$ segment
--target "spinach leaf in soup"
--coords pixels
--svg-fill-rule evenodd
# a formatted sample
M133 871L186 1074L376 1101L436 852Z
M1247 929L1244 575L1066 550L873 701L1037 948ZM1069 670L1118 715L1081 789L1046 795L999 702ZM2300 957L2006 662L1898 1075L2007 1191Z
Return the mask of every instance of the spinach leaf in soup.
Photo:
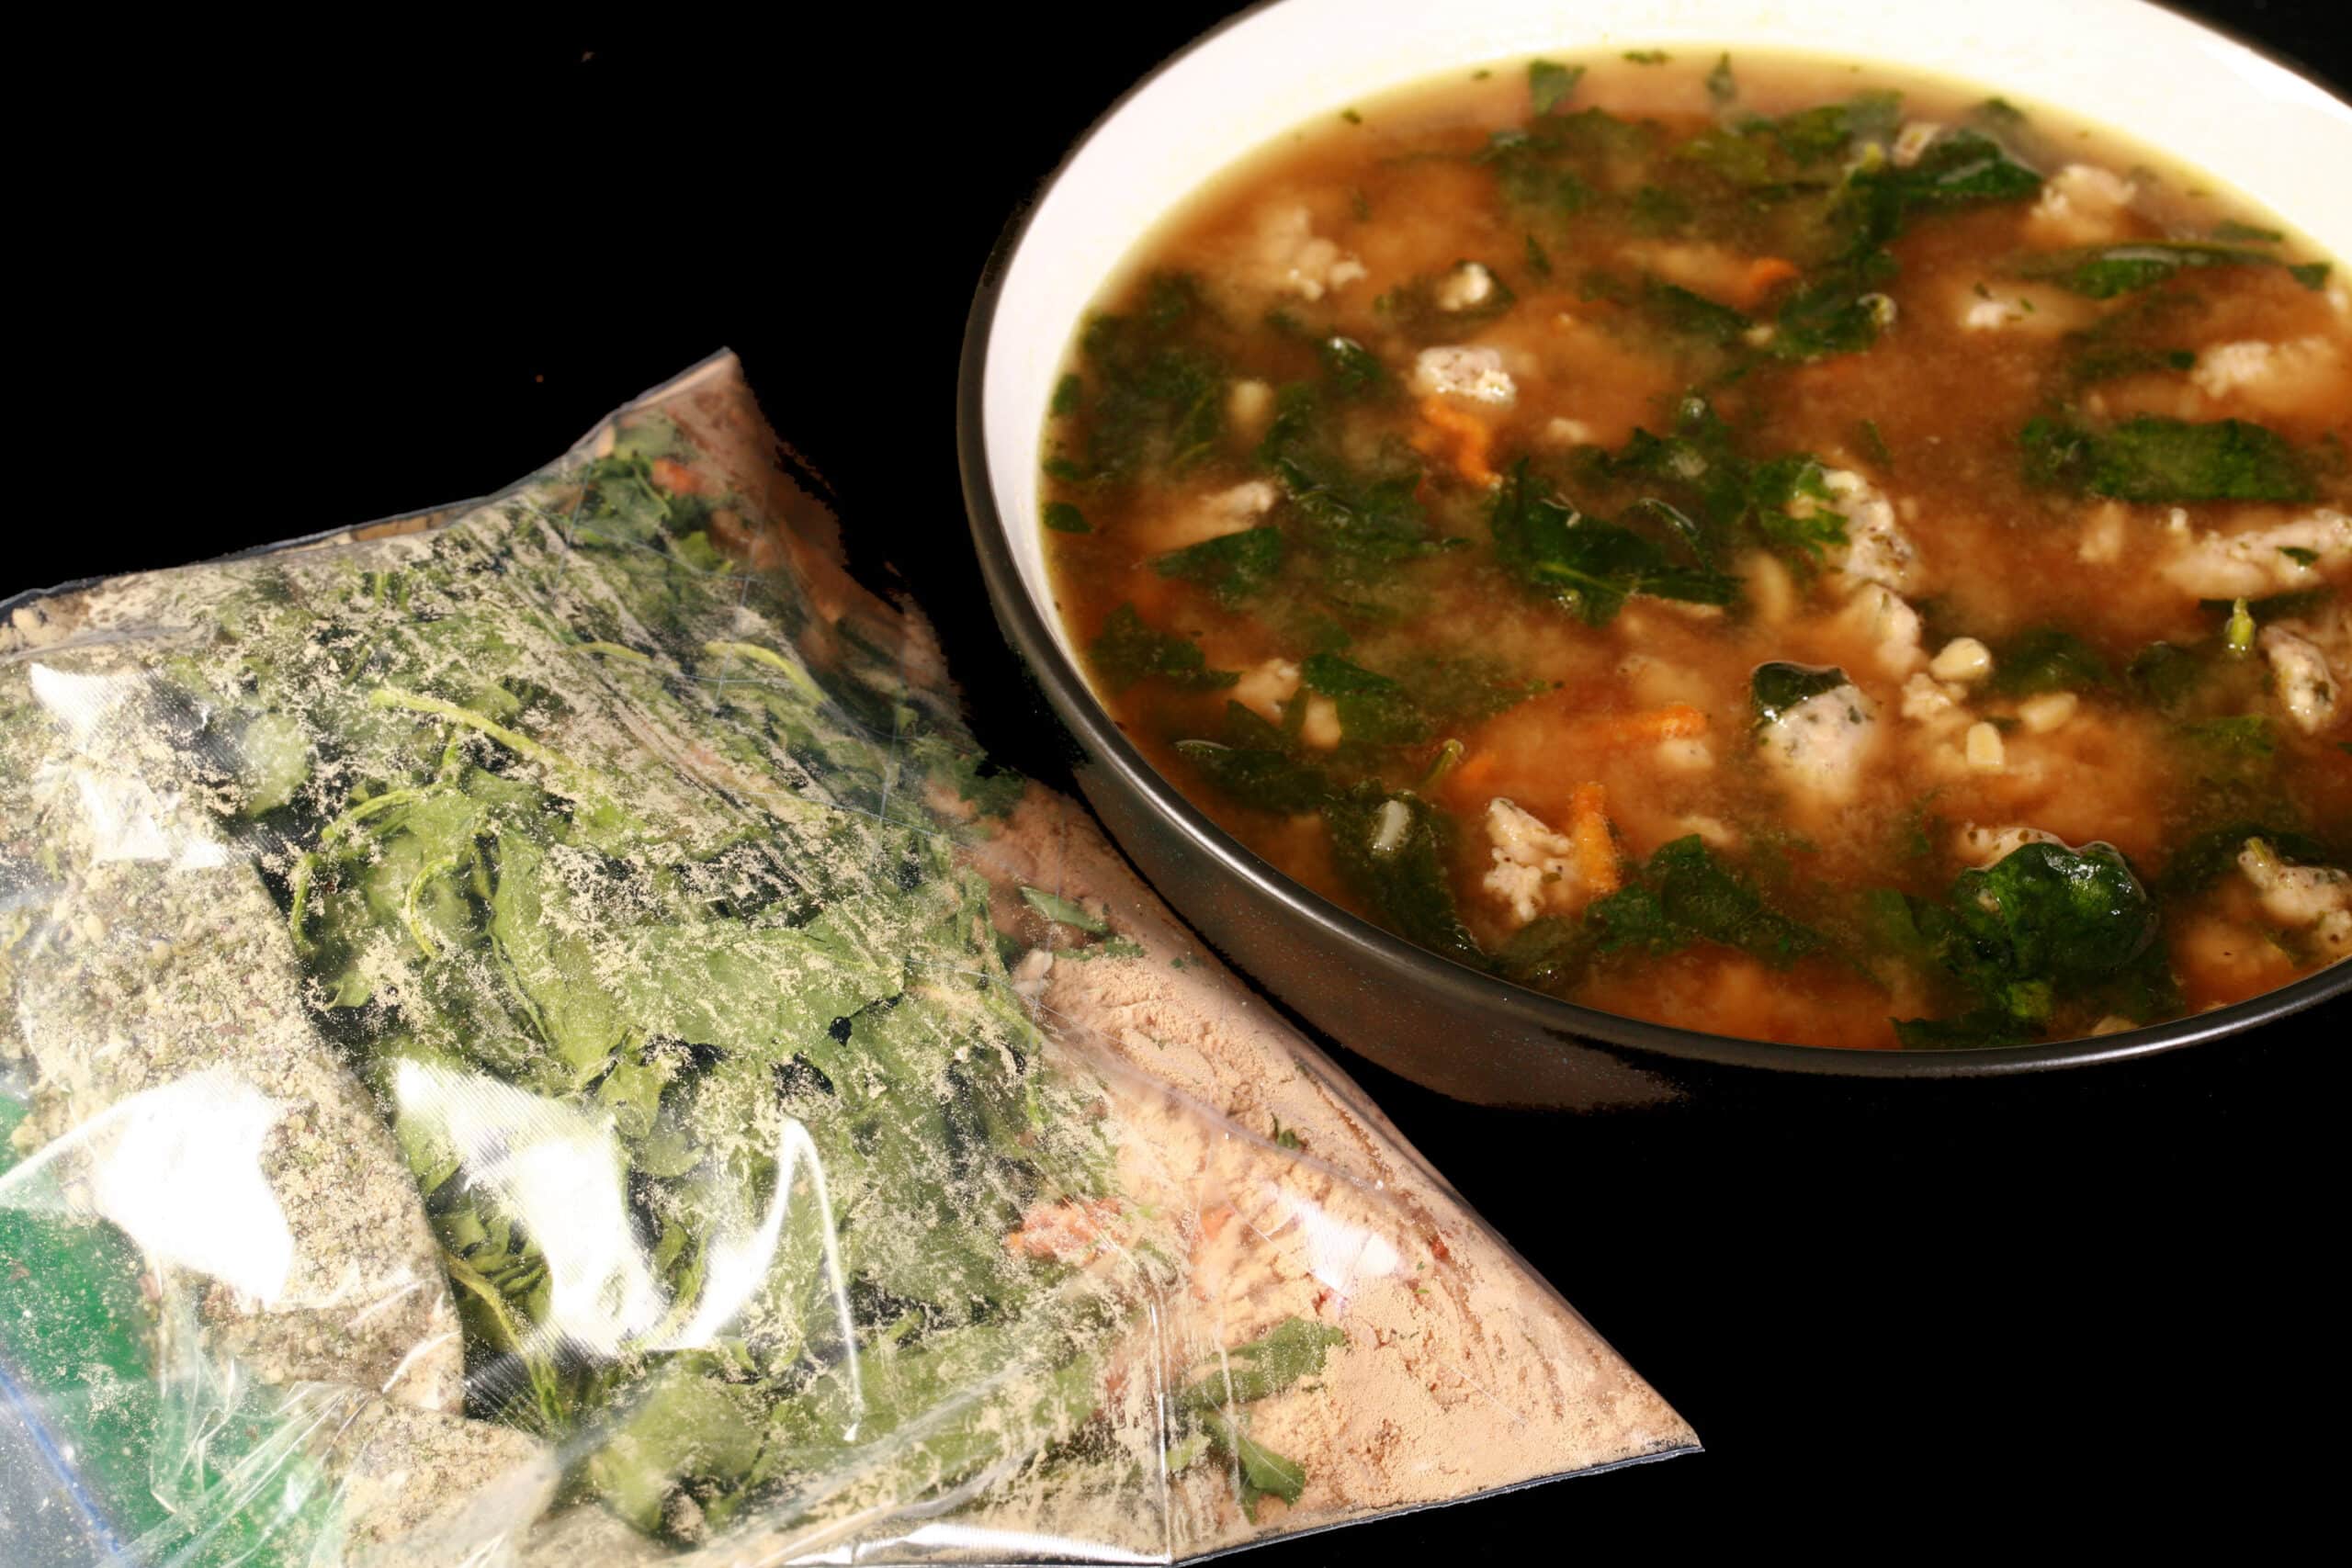
M1731 866L1694 834L1662 845L1616 890L1593 899L1577 917L1543 917L1516 932L1496 955L1501 972L1517 982L1555 991L1570 988L1594 962L1615 955L1659 957L1703 941L1734 949L1781 969L1826 947L1822 934L1773 908L1750 879Z
M1306 541L1328 570L1344 579L1365 580L1443 547L1430 533L1418 495L1422 470L1399 459L1393 468L1361 469L1340 452L1333 423L1339 413L1313 384L1300 383L1283 388L1277 396L1276 412L1258 449L1257 459L1275 475L1305 525Z
M1751 706L1758 724L1770 724L1806 700L1849 684L1849 679L1843 670L1836 667L1815 667L1776 660L1759 666L1751 676Z
M1648 533L1593 518L1550 494L1521 460L1499 490L1490 520L1497 558L1512 575L1596 626L1612 620L1629 597L1637 594L1722 606L1736 601L1739 579L1697 560L1673 558L1689 553L1686 547L1670 549Z
M2112 672L2105 658L2082 638L2060 627L2045 626L2030 629L1995 646L1989 689L1999 694L2018 696L2061 691L2081 692L2106 688L2113 683Z
M1154 560L1154 570L1160 576L1195 582L1205 588L1220 604L1231 608L1263 592L1273 582L1281 569L1285 550L1285 540L1279 527L1260 526L1225 535L1162 555Z
M1586 71L1583 65L1569 66L1537 59L1528 65L1528 80L1532 113L1538 117L1548 116L1569 101Z
M1328 652L1311 655L1301 667L1305 686L1332 699L1338 711L1342 737L1349 742L1374 745L1411 744L1430 738L1434 724L1399 682Z
M1203 739L1176 741L1175 750L1193 763L1218 792L1238 805L1285 815L1315 810L1336 793L1332 783L1322 771L1286 751L1262 748L1242 748Z
M1204 342L1214 318L1196 278L1185 274L1160 274L1147 281L1137 308L1124 315L1098 314L1085 327L1079 347L1086 370L1070 393L1085 434L1080 478L1131 480L1153 469L1182 473L1208 454L1223 435L1227 374L1222 360Z
M1897 1021L1896 1031L1905 1043L1925 1046L2014 1043L2041 1036L2064 1004L2111 1007L2136 1020L2161 1011L2171 984L2164 961L2158 906L2123 856L2108 844L2095 843L2077 851L2046 841L2022 845L1993 866L1961 872L1943 902L1907 901L1925 951L1975 1002L1969 1011L1951 1021Z
M1445 814L1410 791L1390 791L1377 781L1365 781L1322 807L1334 864L1344 883L1394 930L1424 947L1477 967L1487 967L1487 959L1462 920L1448 874L1453 823Z
M1212 690L1235 684L1238 672L1210 670L1199 646L1188 638L1157 630L1146 623L1131 603L1114 608L1088 650L1089 660L1097 677L1115 695L1146 680L1157 680L1181 690Z
M2230 266L2283 267L2306 287L2316 290L2325 283L2326 265L2290 266L2277 256L2244 246L2170 240L2147 240L2040 253L2018 259L2009 269L2018 276L2047 280L2089 299L2104 300L2171 282L2188 269Z
M2034 485L2132 502L2177 502L2221 500L2296 502L2311 499L2314 491L2305 463L2289 442L2265 426L2233 419L2203 423L2143 414L2101 428L2065 414L2031 420L2019 434L2027 478Z

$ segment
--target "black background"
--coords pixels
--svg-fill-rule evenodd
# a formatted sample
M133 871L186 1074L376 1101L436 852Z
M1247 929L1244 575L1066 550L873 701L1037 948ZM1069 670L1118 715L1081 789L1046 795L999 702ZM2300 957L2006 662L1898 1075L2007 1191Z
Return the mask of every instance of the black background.
M1001 226L1077 135L1134 79L1219 16L1214 5L1040 6L925 17L879 6L749 30L715 11L639 10L629 28L496 38L385 26L365 40L275 30L114 40L48 64L77 106L43 125L18 163L18 248L40 276L17 301L33 401L0 591L186 559L492 490L553 457L606 410L724 344L738 349L773 421L831 480L864 570L895 573L938 623L992 750L1049 779L1062 773L1060 739L989 621L965 530L952 431L955 357L972 287ZM2324 1259L2341 1251L2338 1093L2352 1005L2338 1003L2250 1040L2019 1087L1926 1086L1862 1097L1815 1083L1773 1100L1581 1119L1483 1111L1440 1100L1343 1055L1410 1137L1700 1429L1704 1455L1269 1549L1266 1564L1641 1547L2092 1545L2212 1523L2261 1537L2338 1493L2341 1311ZM2326 6L2221 3L2196 8L2344 81Z

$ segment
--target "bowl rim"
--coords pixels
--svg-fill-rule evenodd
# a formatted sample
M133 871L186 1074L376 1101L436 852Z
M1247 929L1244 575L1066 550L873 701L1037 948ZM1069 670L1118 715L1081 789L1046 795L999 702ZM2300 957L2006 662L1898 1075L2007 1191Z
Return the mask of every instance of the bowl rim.
M1637 1055L1855 1080L1981 1078L2148 1057L2266 1026L2352 990L2352 959L2346 959L2259 996L2190 1016L2109 1034L2028 1045L1928 1050L1876 1050L1795 1044L1721 1035L1611 1013L1532 990L1419 947L1340 907L1273 866L1191 804L1129 740L1056 636L1013 560L1009 524L996 505L983 419L984 388L998 305L1036 211L1077 160L1129 103L1182 60L1282 0L1258 0L1204 30L1156 63L1102 110L1006 220L977 281L959 354L956 414L958 465L969 527L986 588L1001 626L1057 716L1091 758L1227 877L1397 977L1483 1019L1517 1013L1516 1022L1566 1043L1599 1041ZM2345 94L2312 66L2163 0L2139 0L2152 9L2170 12L2343 100Z

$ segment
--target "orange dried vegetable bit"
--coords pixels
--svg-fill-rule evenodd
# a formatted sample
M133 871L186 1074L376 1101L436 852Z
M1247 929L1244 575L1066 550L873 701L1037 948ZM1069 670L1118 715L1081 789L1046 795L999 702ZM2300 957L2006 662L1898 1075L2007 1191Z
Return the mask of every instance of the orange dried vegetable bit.
M700 477L692 470L667 457L654 459L650 465L651 479L658 487L674 493L688 495L700 493L704 488Z
M1568 836L1575 852L1580 879L1599 896L1617 891L1621 882L1618 860L1605 811L1605 789L1600 784L1593 783L1578 786L1571 795Z
M1422 400L1419 412L1432 433L1427 441L1416 440L1415 447L1431 455L1444 454L1464 479L1483 487L1497 477L1488 461L1494 432L1477 417L1433 397Z
M1749 263L1743 288L1743 306L1751 309L1779 285L1801 276L1801 270L1793 262L1779 256L1761 256Z
M1490 776L1497 767L1496 754L1490 751L1468 756L1456 765L1446 782L1458 788L1473 788Z
M1065 1201L1038 1206L1024 1213L1022 1224L1005 1236L1007 1249L1016 1254L1044 1260L1076 1263L1091 1256L1109 1240L1109 1224L1117 1213L1117 1205L1107 1199Z
M1589 739L1603 744L1628 745L1695 737L1705 733L1710 724L1705 713L1690 705L1676 703L1658 709L1595 720L1588 732Z

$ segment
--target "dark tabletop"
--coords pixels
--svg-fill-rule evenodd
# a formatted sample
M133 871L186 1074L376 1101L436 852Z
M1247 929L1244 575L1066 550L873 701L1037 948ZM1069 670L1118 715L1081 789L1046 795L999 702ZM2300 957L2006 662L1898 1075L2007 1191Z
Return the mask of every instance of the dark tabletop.
M836 490L863 571L896 575L936 620L993 751L1046 778L1063 775L1061 741L989 619L965 531L952 433L955 359L970 290L1000 226L1074 138L1131 81L1215 18L1218 6L975 8L946 19L859 6L829 35L798 19L758 28L673 6L602 33L462 38L388 22L366 39L217 28L17 64L62 77L74 102L20 150L17 238L43 276L17 299L21 327L62 330L64 344L21 358L41 461L19 486L1 591L204 556L494 489L559 453L606 410L724 344L739 351L770 416ZM2204 1522L2264 1531L2335 1491L2342 1310L2323 1272L2343 1239L2335 1185L2349 1005L2338 1002L2250 1039L2066 1077L1855 1093L1821 1082L1770 1100L1581 1118L1494 1112L1443 1100L1338 1053L1437 1166L1698 1427L1704 1455L1271 1548L1256 1562L1466 1559L1516 1549L1860 1544L1906 1555L1922 1541L2054 1546L2046 1507L2085 1545ZM2245 3L2195 7L2343 81L2329 6Z

